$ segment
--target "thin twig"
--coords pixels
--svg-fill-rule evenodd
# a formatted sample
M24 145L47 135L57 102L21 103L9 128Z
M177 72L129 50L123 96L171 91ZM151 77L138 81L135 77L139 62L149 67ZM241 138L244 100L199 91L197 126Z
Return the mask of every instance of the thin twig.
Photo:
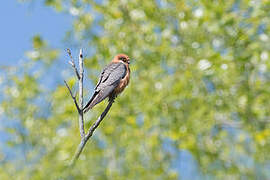
M85 145L89 139L93 134L95 130L99 125L104 118L107 114L111 107L114 101L114 99L111 99L108 104L104 111L103 112L99 117L95 123L91 126L86 135L84 139L82 139L78 147L77 148L75 155L74 155L72 160L70 164L71 166L75 164L76 161L79 157L81 153L82 152Z
M81 110L78 105L76 99L71 90L69 86L65 80L64 81L64 82L69 91L70 94L73 100L79 114L81 111Z
M79 81L79 101L81 112L80 110L79 117L79 123L81 139L83 140L85 137L84 125L84 121L83 114L84 116L83 109L83 79L84 75L83 62L83 58L82 49L80 49L79 58L79 69L80 71L79 78L80 76Z
M76 67L71 53L70 49L67 49L67 53L69 54L71 60L69 61L69 65L70 63L73 68L76 75L78 79L79 80L80 80L80 76L78 71Z

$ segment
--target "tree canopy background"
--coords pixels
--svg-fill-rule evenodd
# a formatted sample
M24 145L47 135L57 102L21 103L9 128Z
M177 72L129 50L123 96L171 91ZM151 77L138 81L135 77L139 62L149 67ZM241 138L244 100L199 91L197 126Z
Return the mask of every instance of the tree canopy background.
M89 98L102 68L118 53L127 53L131 59L131 83L122 95L118 97L111 110L88 143L75 167L71 169L66 167L80 140L76 109L63 82L64 77L73 85L73 92L78 88L72 70L68 65L68 57L65 53L65 49L55 49L47 43L46 38L37 34L32 39L32 48L24 54L28 57L21 66L9 66L1 67L0 108L1 130L10 136L0 146L0 179L168 179L270 179L270 60L269 56L270 44L270 1L262 0L140 0L43 0L44 5L52 8L58 13L66 13L73 17L72 25L60 39L73 52L73 56L77 58L77 50L83 45L86 55L85 62L87 74L85 93L85 101ZM85 124L87 128L93 123L107 104L103 102L87 114ZM25 5L39 0L29 0Z

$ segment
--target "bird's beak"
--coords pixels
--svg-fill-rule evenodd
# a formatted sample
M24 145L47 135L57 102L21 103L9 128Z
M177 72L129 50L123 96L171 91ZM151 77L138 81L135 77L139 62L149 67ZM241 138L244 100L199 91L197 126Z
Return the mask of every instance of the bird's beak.
M128 59L127 63L130 64L130 61Z

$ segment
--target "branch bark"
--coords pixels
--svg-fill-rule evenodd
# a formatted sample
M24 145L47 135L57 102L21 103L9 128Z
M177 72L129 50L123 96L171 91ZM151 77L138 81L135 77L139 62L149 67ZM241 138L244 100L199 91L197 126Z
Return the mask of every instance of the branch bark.
M83 58L82 49L80 49L79 58L79 67L80 71L79 78L79 98L80 108L79 119L79 123L81 139L84 139L85 138L84 123L84 119L83 114L84 116L83 109L83 79L84 75L83 62Z

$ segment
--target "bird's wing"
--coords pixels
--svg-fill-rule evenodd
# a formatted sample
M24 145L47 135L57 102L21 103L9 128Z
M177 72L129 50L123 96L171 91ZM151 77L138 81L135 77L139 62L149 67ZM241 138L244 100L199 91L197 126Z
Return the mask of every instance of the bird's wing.
M108 78L110 70L118 66L116 65L118 64L114 63L112 65L112 63L108 65L102 70L102 71L99 77L98 83L97 84L95 88L96 91L97 88L104 79Z
M122 63L120 62L118 63L112 63L108 65L108 66L104 68L100 76L100 78L95 88L95 90L94 94L90 100L84 108L84 112L86 112L100 102L109 96L112 91L119 85L121 79L124 78L127 72L126 66Z
M103 89L108 86L115 84L117 84L118 85L121 79L125 77L127 71L126 67L123 63L119 62L120 63L112 63L107 66L102 73L102 78L101 76L100 80L96 86L95 90L98 91Z

